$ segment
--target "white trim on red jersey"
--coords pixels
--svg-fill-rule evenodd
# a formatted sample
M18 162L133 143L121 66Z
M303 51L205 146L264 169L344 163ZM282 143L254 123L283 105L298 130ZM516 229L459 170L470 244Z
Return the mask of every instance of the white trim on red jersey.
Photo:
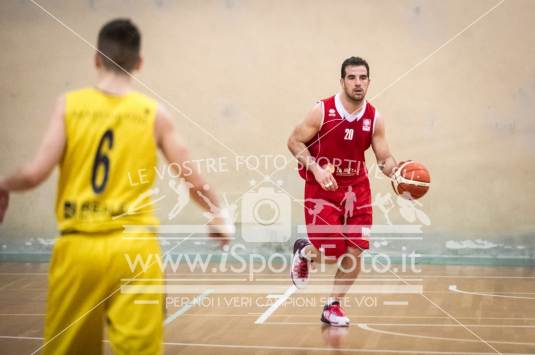
M364 114L366 110L367 105L367 101L365 99L361 109L359 111L352 114L349 114L344 107L341 101L340 97L340 93L337 93L334 98L335 104L336 109L341 117L346 120L350 122L357 121L361 119Z

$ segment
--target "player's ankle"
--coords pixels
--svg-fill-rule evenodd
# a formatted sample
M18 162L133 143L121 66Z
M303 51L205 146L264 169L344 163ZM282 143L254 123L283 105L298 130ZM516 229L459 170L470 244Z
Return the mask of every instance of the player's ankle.
M302 259L306 259L308 261L313 261L313 259L311 254L309 251L310 247L308 246L312 245L307 241L303 240L303 244L301 248L299 250L299 255Z
M303 259L310 261L312 260L310 255L308 254L306 250L308 248L304 247L302 248L301 248L299 252L299 256Z

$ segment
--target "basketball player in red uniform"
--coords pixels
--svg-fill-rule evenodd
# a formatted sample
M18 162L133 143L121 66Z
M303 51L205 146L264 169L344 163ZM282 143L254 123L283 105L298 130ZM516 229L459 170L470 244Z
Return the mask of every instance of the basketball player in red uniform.
M392 176L397 164L390 152L385 135L384 121L375 108L365 99L370 81L368 64L364 59L357 57L350 57L343 62L341 69L341 92L318 102L301 123L296 126L288 141L288 147L299 163L301 176L305 179L305 218L307 226L308 239L299 239L295 242L293 250L294 254L291 273L292 279L297 288L305 287L308 277L310 264L324 262L331 263L338 262L338 269L335 275L333 290L324 307L321 318L322 322L335 326L349 326L349 321L340 305L340 301L345 295L359 274L361 252L369 248L368 238L372 222L371 193L365 162L365 151L371 146L375 154L378 165L385 175ZM324 201L323 208L319 210L314 208L317 201Z

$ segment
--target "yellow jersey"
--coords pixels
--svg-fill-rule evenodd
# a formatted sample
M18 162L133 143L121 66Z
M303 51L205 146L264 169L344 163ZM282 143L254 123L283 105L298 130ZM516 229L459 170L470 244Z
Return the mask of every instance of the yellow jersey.
M144 225L157 225L159 222L154 213L154 208L152 199L157 163L157 147L154 135L154 128L157 106L155 101L137 92L132 92L119 96L105 93L95 88L85 88L66 94L65 122L66 146L61 163L56 205L56 215L59 229L62 233L81 232L91 233L122 229L127 224Z

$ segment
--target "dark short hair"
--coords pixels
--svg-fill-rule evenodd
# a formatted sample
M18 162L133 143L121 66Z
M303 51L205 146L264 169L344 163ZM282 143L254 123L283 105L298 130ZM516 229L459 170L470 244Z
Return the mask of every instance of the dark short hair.
M367 61L360 57L356 57L352 56L353 57L348 58L342 63L341 70L341 78L345 78L346 74L345 70L347 66L365 66L366 68L368 77L370 76L370 72L369 67Z
M126 71L131 72L139 60L140 56L141 39L141 35L137 27L128 19L115 19L105 24L101 29L99 33L97 47L103 64L105 68L120 72Z

